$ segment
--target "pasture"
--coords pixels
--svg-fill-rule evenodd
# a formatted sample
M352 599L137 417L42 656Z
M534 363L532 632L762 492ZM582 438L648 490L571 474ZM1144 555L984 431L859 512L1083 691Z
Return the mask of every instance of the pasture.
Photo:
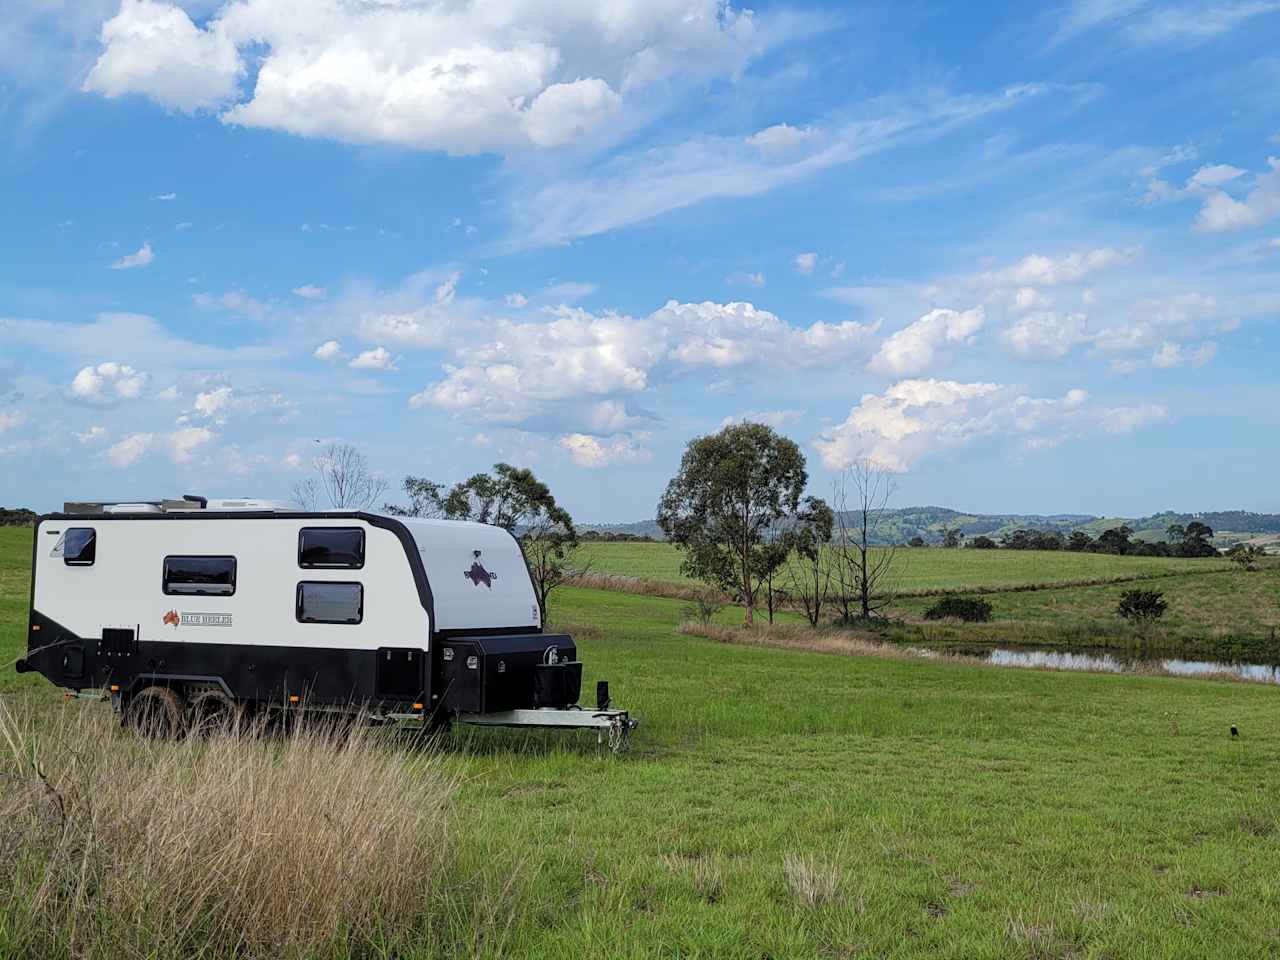
M684 604L659 598L566 587L552 599L552 618L575 633L586 668L584 689L607 677L617 700L642 719L630 756L598 757L592 736L459 731L434 749L456 789L444 810L430 881L423 879L420 914L406 943L358 935L324 955L351 957L544 957L783 958L1264 957L1280 950L1280 692L1271 687L1197 680L1005 670L963 663L823 654L723 644L678 634ZM0 530L0 696L39 725L76 706L6 665L22 650L30 531ZM22 955L13 920L24 904L13 899L0 913L0 955ZM110 955L91 942L75 956ZM415 863L388 863L386 871L413 871Z
M898 548L892 581L888 585L893 592L908 595L958 591L1004 590L1021 587L1101 583L1230 569L1228 562L1196 559L1131 557L1057 551L1026 551L919 548ZM580 547L579 554L591 572L635 576L665 581L691 583L681 572L682 553L669 543L613 543L589 542Z

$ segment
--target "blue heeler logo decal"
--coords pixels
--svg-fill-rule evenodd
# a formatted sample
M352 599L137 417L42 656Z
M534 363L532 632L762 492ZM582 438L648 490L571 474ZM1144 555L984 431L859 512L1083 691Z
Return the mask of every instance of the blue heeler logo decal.
M491 590L493 582L497 579L497 574L487 571L480 561L481 551L476 549L473 553L474 560L470 568L464 572L464 577L472 582L477 587L482 584Z

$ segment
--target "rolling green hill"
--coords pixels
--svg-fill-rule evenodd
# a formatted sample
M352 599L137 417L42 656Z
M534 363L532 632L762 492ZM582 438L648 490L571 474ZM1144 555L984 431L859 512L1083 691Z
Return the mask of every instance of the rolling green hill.
M1095 537L1108 529L1126 525L1135 531L1135 539L1154 541L1167 539L1167 528L1175 524L1184 526L1193 521L1204 522L1215 530L1215 546L1227 547L1239 541L1280 538L1280 514L1267 514L1242 511L1212 511L1200 513L1178 513L1166 511L1139 518L1109 517L1075 514L1037 515L968 513L943 507L926 506L894 509L884 511L879 524L879 543L904 543L919 535L928 545L941 543L947 529L959 529L966 539L982 535L996 539L1020 529L1060 532L1066 536L1077 529ZM664 539L663 533L654 520L631 523L611 524L581 524L581 530Z

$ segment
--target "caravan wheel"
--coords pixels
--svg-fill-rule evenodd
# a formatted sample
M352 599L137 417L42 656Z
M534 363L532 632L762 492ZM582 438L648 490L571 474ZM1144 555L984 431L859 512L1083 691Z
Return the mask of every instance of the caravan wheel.
M244 710L242 704L228 696L220 690L205 690L196 695L192 700L190 706L190 728L193 734L203 737L219 734L235 734L241 730Z
M181 699L171 688L159 686L151 686L144 689L133 697L124 712L123 721L125 725L144 736L165 739L174 738L181 735L184 729L184 716Z

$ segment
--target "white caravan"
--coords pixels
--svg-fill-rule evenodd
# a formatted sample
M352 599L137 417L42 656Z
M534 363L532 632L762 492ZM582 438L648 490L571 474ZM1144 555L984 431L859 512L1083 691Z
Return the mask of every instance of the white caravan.
M596 711L578 710L582 668L571 636L544 634L538 602L519 543L503 528L471 522L402 518L358 511L305 512L290 504L192 497L171 501L67 504L63 513L39 517L35 527L28 651L17 670L37 672L71 691L105 690L126 722L180 726L235 717L248 710L304 703L308 708L365 709L384 716L413 716L438 723L454 717L474 723L593 727L623 741L634 722L622 711L608 710L607 687L599 689Z

